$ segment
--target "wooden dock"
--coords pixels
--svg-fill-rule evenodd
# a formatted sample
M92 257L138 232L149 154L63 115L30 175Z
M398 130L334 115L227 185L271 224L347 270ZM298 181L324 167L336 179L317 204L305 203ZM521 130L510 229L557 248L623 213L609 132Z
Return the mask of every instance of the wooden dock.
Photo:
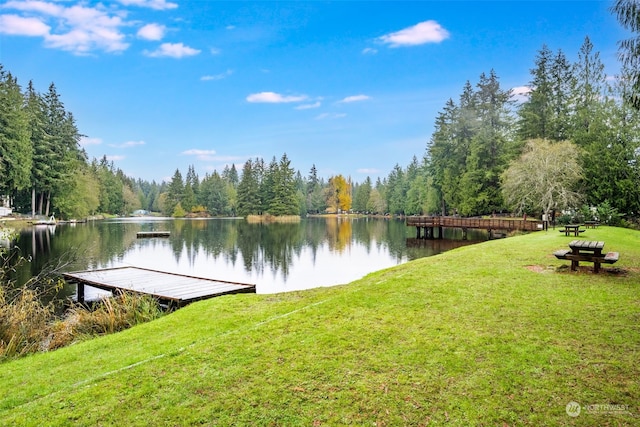
M443 238L443 228L458 228L463 230L463 238L466 238L467 230L474 229L487 230L491 237L495 231L507 232L512 231L540 231L544 229L544 222L537 220L504 219L494 218L465 218L445 216L414 216L406 218L406 225L416 227L416 238L421 238L430 239L435 238L435 229L439 232L437 238Z
M77 302L84 302L84 285L113 292L129 292L150 295L158 299L161 303L176 307L181 307L192 302L228 294L245 293L256 293L256 285L218 280L165 272L135 267L121 267L113 268L65 273L62 275L68 282L77 284Z
M137 238L141 238L160 237L169 237L170 235L170 231L140 231L142 232L137 232Z

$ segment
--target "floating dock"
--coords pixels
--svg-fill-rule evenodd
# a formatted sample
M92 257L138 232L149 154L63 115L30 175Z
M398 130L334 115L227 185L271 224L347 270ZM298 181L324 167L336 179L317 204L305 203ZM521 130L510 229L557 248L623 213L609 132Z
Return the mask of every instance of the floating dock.
M169 237L170 235L170 231L140 231L142 232L137 232L137 238L142 238L161 237Z
M218 280L165 272L135 267L120 267L104 269L64 273L63 276L68 282L77 284L77 302L84 302L84 285L89 286L114 293L127 292L150 295L158 299L161 303L176 307L182 307L192 302L223 295L241 293L256 293L256 285Z

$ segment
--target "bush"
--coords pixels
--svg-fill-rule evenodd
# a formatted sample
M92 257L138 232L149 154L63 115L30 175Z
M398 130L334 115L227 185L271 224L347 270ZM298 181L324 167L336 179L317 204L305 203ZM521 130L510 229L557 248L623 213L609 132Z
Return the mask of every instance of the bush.
M91 337L115 333L129 328L161 317L164 313L156 300L152 296L123 293L115 297L103 298L91 311L81 304L76 304L69 309L63 319L53 322L50 327L46 345L48 350L56 349Z
M135 325L153 320L163 315L162 309L153 297L128 294L122 294L114 298L105 298L91 310L79 304L75 304L61 316L56 313L56 306L53 302L43 303L44 297L58 291L64 283L56 277L55 272L49 271L33 278L22 287L16 288L8 278L8 273L13 268L12 264L27 262L24 258L13 260L16 252L12 253L4 249L0 249L0 361L40 351L53 350L90 337L112 333L129 328Z
M572 215L564 214L557 217L557 223L560 225L564 225L572 223L573 219Z

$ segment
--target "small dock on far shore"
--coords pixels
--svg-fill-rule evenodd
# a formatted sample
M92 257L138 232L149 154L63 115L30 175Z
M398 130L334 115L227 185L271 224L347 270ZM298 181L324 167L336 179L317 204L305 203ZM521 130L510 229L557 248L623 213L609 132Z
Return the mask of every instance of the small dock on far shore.
M169 237L170 235L170 231L139 231L141 232L137 232L137 238L142 238L161 237Z
M63 276L68 282L77 284L77 302L84 302L85 296L84 287L89 286L114 293L127 292L150 295L158 299L160 303L179 308L196 301L223 295L241 293L256 293L256 285L197 277L136 267L119 267L113 268L64 273Z

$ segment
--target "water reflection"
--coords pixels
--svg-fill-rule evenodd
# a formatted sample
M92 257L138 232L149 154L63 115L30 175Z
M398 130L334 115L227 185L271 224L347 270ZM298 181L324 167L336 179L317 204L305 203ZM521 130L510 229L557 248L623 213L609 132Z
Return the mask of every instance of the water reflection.
M406 237L415 235L415 229L406 227L403 221L365 218L353 219L332 217L306 219L297 224L250 224L241 219L210 219L176 220L165 218L137 218L90 222L73 226L60 224L57 228L35 227L22 231L17 244L23 255L30 255L33 261L16 271L17 283L23 283L43 268L46 263L66 257L74 260L64 271L72 271L128 265L223 280L257 284L257 293L271 293L347 283L375 271L421 257L433 255L487 237L470 235L467 241L446 239L459 237L451 232L442 240L419 240ZM136 238L137 231L170 231L169 238Z

